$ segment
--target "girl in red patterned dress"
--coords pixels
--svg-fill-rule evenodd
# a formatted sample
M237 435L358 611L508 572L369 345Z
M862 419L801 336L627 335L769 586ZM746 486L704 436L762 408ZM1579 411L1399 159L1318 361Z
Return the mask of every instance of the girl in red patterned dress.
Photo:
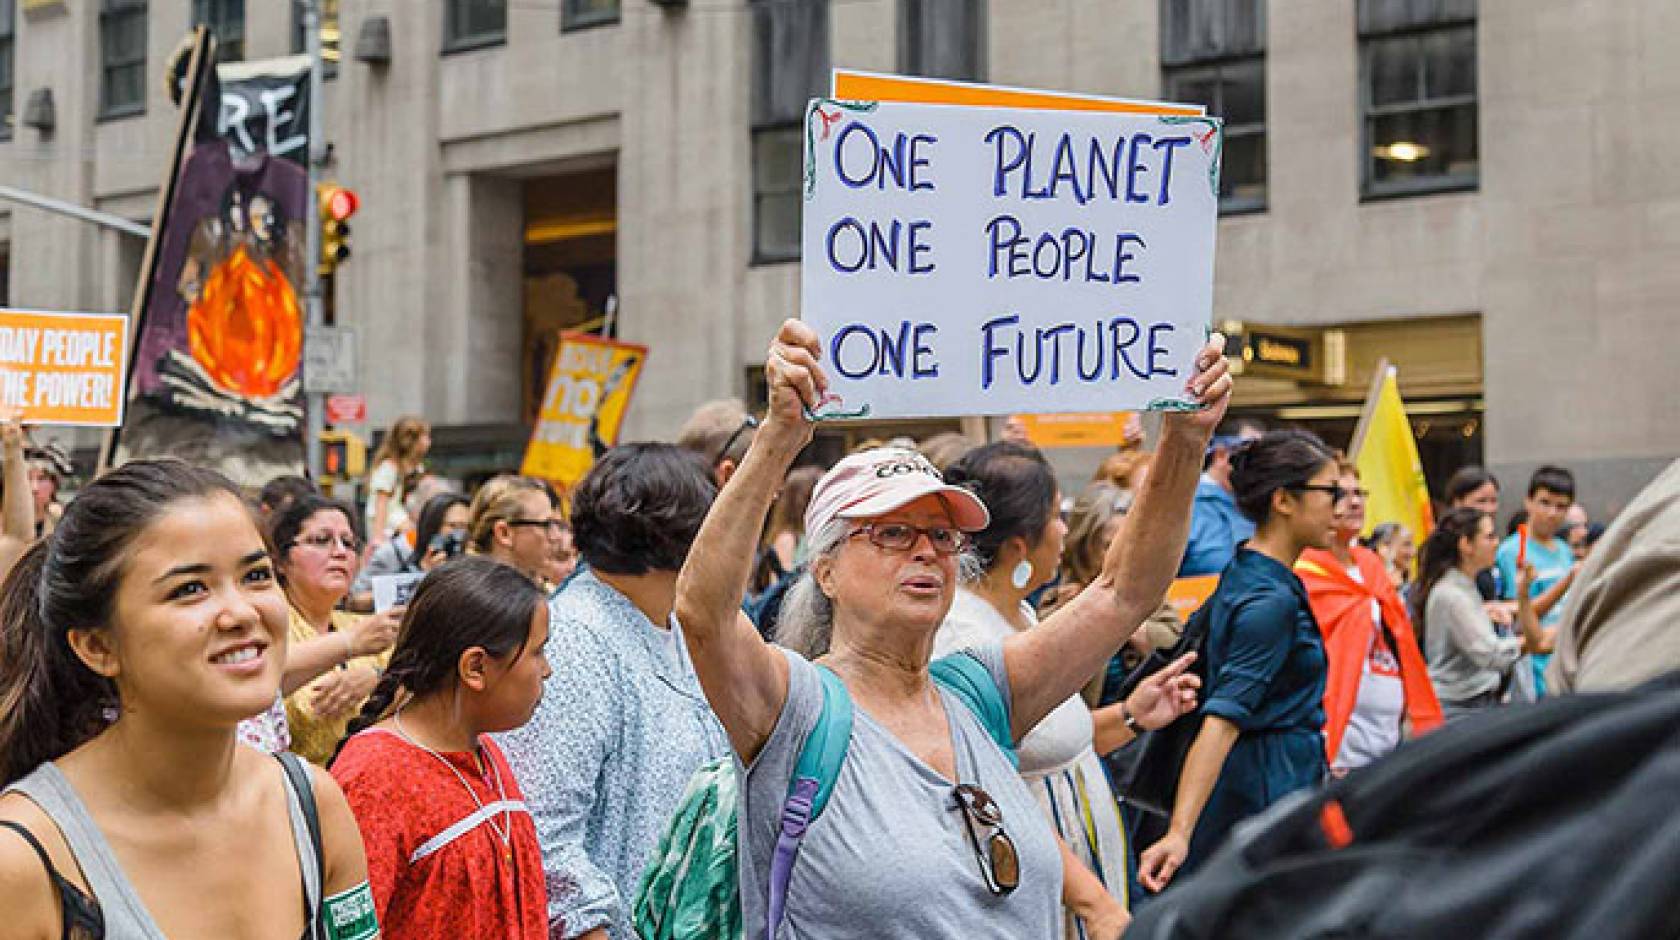
M422 581L411 599L387 670L350 730L330 771L345 791L366 843L375 904L386 940L456 937L546 940L548 933L546 893L538 838L521 792L501 752L487 734L517 728L531 717L550 669L542 651L548 635L548 609L539 588L515 569L485 558L464 557L435 569Z

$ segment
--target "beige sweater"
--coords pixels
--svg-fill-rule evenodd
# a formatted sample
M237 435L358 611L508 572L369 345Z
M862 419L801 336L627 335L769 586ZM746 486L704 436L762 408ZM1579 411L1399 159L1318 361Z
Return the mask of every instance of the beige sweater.
M1560 623L1555 653L1547 673L1547 691L1601 691L1627 688L1680 668L1680 460L1675 461L1629 504L1596 545L1575 579Z

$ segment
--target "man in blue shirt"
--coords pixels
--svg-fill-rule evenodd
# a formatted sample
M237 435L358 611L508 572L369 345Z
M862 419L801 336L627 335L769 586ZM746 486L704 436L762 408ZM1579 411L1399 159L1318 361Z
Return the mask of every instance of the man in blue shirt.
M1560 533L1575 496L1575 481L1568 469L1543 464L1531 477L1524 503L1528 518L1528 543L1525 562L1537 572L1530 592L1534 609L1543 627L1555 629L1563 610L1562 599L1574 580L1577 564L1572 550ZM1495 557L1502 597L1515 600L1520 533L1512 533L1500 546ZM1531 655L1537 695L1545 695L1544 671L1551 658L1549 653Z
M1262 436L1264 428L1253 419L1237 419L1227 432L1213 437L1204 459L1204 470L1195 494L1191 529L1178 576L1187 577L1220 573L1234 556L1237 545L1254 535L1254 523L1241 513L1232 494L1230 483L1232 451L1246 441Z

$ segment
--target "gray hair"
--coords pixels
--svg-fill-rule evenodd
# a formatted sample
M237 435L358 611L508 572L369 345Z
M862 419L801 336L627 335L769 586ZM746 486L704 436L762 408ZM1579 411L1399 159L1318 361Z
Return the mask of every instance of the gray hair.
M812 572L816 561L821 558L832 558L857 527L852 521L835 518L814 532L807 534L809 563L786 593L774 633L774 642L811 660L824 656L830 650L834 621L834 603L819 587ZM958 557L959 584L971 584L984 572L978 557L970 549Z

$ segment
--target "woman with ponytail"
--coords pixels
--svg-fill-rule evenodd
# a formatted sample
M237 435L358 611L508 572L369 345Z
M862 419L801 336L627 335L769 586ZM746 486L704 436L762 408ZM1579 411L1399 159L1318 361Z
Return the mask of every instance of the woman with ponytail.
M531 718L550 670L543 649L548 637L548 609L539 587L515 569L486 558L465 557L438 566L418 585L405 614L389 666L349 729L331 768L356 813L366 845L374 905L388 938L462 937L546 940L549 931L541 852L524 797L501 751L487 734L519 728Z
M1192 619L1204 618L1207 680L1202 723L1181 767L1167 834L1141 854L1138 879L1146 889L1159 892L1180 872L1204 861L1222 844L1234 826L1294 792L1320 784L1328 770L1323 735L1327 653L1304 586L1292 569L1305 548L1327 548L1333 536L1336 506L1344 496L1334 455L1318 437L1303 430L1274 431L1238 447L1231 455L1231 482L1237 506L1257 526L1253 537L1241 544L1221 575L1218 587Z
M1197 677L1185 674L1190 656L1141 682L1126 701L1092 710L1077 693L1064 700L1018 742L1019 771L1057 834L1063 865L1063 937L1072 940L1120 936L1129 920L1129 845L1099 756L1131 742L1139 730L1160 729L1196 707ZM1067 527L1059 515L1060 494L1050 465L1035 448L1000 440L972 449L946 469L946 483L974 491L989 509L989 524L972 538L978 576L960 586L934 641L934 657L995 643L1035 628L1040 623L1027 598L1053 582L1060 567Z
M0 589L0 803L0 902L6 937L20 940L90 940L150 937L316 938L321 919L358 927L336 936L375 937L362 845L348 806L336 783L288 755L279 760L237 743L236 725L268 707L279 689L287 645L285 600L250 511L225 477L175 460L135 461L92 482L69 506L52 535L29 550Z
M1465 506L1446 513L1421 547L1419 581L1413 600L1416 623L1429 664L1430 674L1446 718L1451 719L1498 704L1513 669L1523 653L1550 653L1553 631L1542 628L1527 594L1535 574L1532 564L1519 571L1515 621L1522 636L1504 635L1488 615L1475 579L1492 565L1500 545L1492 515Z

